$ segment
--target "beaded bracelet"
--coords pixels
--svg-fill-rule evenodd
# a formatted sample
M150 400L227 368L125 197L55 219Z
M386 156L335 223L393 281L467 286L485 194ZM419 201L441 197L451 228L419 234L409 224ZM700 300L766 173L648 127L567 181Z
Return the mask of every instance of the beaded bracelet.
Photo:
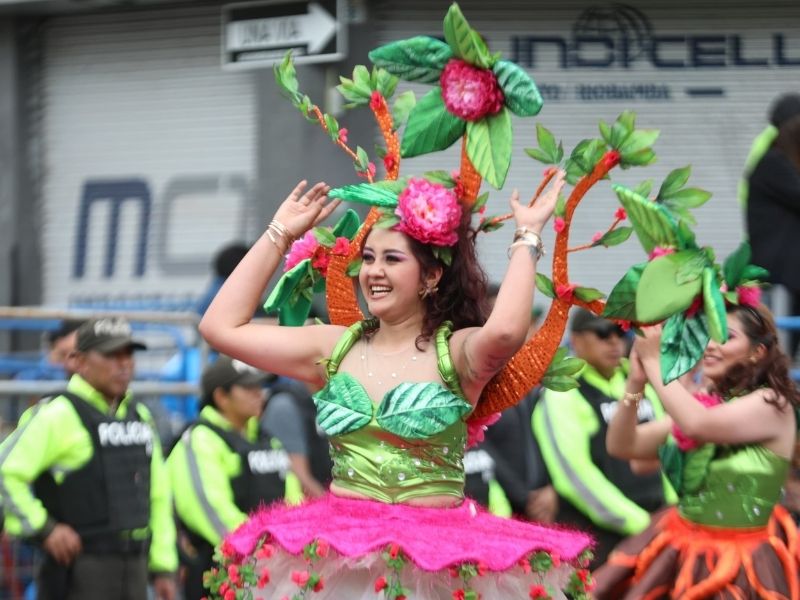
M622 404L627 407L633 406L638 407L639 402L644 398L643 392L632 393L630 392L626 392L621 400Z

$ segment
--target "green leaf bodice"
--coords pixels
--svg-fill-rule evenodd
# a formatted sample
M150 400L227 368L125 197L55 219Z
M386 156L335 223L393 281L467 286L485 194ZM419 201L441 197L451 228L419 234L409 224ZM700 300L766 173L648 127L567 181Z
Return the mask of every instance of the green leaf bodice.
M758 444L738 446L718 446L706 444L688 452L681 452L671 437L659 453L665 470L680 496L678 507L681 515L691 521L705 525L730 528L743 528L765 526L768 521L774 506L780 499L781 491L789 471L789 461Z
M338 366L344 356L363 333L364 329L376 324L364 321L350 328L334 350L328 365L328 384L314 396L317 409L317 422L330 438L334 483L339 487L350 489L384 502L402 502L411 498L433 495L463 496L464 475L463 460L466 437L464 418L472 409L461 392L448 350L449 326L445 325L436 332L436 347L440 374L445 385L435 382L401 383L387 392L380 402L374 403L358 380L349 373L338 373Z

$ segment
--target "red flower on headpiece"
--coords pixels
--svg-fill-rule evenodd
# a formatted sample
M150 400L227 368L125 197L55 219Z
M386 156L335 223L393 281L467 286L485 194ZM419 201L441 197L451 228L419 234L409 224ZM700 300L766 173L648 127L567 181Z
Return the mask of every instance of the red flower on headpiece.
M440 77L443 101L448 111L457 116L467 121L477 121L488 115L497 114L503 107L505 97L497 82L497 78L491 70L478 68L460 59L451 59L444 68Z

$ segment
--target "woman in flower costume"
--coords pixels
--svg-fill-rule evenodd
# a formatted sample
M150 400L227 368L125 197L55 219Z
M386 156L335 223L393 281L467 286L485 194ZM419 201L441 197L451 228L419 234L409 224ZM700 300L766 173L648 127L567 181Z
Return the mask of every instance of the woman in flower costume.
M516 192L510 199L519 237L511 249L508 270L491 314L484 316L486 278L479 267L469 229L469 214L463 213L453 190L413 178L397 201L398 223L392 227L375 227L364 240L358 283L373 319L351 326L317 325L295 328L248 323L263 291L287 248L337 205L327 200L328 187L320 182L304 193L305 183L299 184L277 211L270 227L231 275L203 318L200 331L214 347L263 369L317 385L318 420L330 438L334 465L330 497L295 508L273 508L256 515L226 542L235 556L259 556L253 566L264 587L253 589L254 597L279 598L319 588L313 597L376 598L376 588L393 586L387 597L449 598L459 589L490 598L528 597L531 586L547 583L557 590L566 586L590 540L586 535L495 518L463 498L464 471L462 461L467 432L465 418L472 412L485 385L524 342L529 325L541 231L552 213L564 179L560 176L532 208L520 204ZM539 551L539 561L565 561L561 568L530 569ZM453 251L450 266L435 258L444 248ZM314 557L311 568L302 555Z
M727 305L728 340L724 343L709 342L702 360L703 375L711 385L706 392L691 394L678 379L663 384L660 327L650 328L634 344L626 395L607 432L608 450L623 459L651 459L658 456L680 499L677 506L657 516L648 530L621 543L604 566L594 573L597 599L682 598L727 598L800 599L800 551L797 529L784 508L778 504L788 474L797 431L796 411L800 398L789 375L788 360L779 348L775 324L769 311L757 301L757 288L743 285L729 297L738 304ZM657 422L636 426L636 404L646 380L653 385L670 417Z

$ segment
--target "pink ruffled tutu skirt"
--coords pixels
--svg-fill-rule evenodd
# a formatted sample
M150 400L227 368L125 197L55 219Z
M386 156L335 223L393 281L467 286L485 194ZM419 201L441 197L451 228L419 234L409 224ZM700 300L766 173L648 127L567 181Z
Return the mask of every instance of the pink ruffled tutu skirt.
M451 600L455 598L509 599L539 597L582 597L592 585L584 564L592 539L584 533L493 516L469 499L454 508L425 508L329 495L291 508L279 503L255 513L222 543L223 563L206 578L214 598L235 598L238 589L246 588L257 599L305 598L346 600L387 599Z

